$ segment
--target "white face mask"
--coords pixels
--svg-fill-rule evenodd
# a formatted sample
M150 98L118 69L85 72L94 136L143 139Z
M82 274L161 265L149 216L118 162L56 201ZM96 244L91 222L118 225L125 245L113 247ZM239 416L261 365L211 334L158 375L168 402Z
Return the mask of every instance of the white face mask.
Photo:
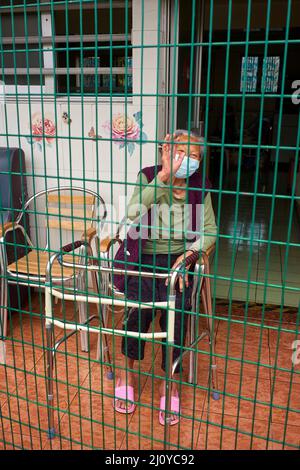
M185 155L180 166L175 175L177 178L181 179L185 179L189 177L195 173L198 169L200 164L199 160L196 160ZM175 154L175 160L178 160L179 156L179 154Z

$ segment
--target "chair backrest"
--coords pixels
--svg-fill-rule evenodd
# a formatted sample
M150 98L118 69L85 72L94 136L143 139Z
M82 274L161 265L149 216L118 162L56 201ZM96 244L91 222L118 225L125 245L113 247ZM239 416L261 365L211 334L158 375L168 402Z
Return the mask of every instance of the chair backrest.
M45 219L45 226L50 228L84 232L83 231L94 225L95 224L95 195L85 194L81 195L67 194L49 193L47 196L47 216Z
M41 247L41 245L55 249L60 247L68 241L73 240L77 237L81 237L82 233L92 227L97 227L100 231L105 221L107 213L105 203L101 196L91 190L86 188L62 186L41 191L29 198L24 207L24 212L28 212L31 219L31 226L35 226L36 230L31 230L35 240L34 245ZM41 236L42 227L44 227L45 236ZM56 231L56 235L52 233ZM43 242L40 241L43 237Z

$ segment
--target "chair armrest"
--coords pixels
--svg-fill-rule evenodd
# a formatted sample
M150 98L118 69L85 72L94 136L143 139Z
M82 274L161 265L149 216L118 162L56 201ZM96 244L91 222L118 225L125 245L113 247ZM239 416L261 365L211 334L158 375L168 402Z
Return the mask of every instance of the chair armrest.
M200 253L199 251L195 251L190 255L185 258L179 266L179 271L183 272L187 266L192 265L199 262L205 266L205 272L209 273L209 256L214 252L215 248L215 244L214 244L205 251L200 250ZM201 260L199 260L199 256L201 256Z
M215 243L209 247L206 251L202 251L201 256L201 263L204 267L204 273L208 275L210 274L210 256L214 253L215 249Z
M90 244L92 240L95 236L97 232L96 227L90 227L84 232L83 233L80 240L88 242Z
M111 247L114 243L119 243L120 246L122 243L122 241L118 238L114 237L112 238L108 236L104 239L100 241L100 252L103 253L108 253Z
M14 223L12 222L8 222L2 225L0 225L0 235L1 237L5 235L6 231L13 228L14 227Z
M211 254L215 251L215 243L209 247L206 251L204 251L208 257L212 255Z
M215 249L215 243L212 245L206 250L202 252L202 259L205 263L205 261L210 259L208 258L214 253Z

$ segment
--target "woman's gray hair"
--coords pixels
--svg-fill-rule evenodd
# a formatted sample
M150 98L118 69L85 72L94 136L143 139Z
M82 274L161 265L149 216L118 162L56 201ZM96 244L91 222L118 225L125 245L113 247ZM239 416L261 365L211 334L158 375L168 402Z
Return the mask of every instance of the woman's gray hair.
M188 138L190 136L198 140L200 144L201 143L204 144L205 142L204 138L197 133L197 132L185 129L177 129L174 133L175 138L176 138L182 135L187 135ZM202 146L201 144L200 149L201 156L203 156L204 152L204 145Z

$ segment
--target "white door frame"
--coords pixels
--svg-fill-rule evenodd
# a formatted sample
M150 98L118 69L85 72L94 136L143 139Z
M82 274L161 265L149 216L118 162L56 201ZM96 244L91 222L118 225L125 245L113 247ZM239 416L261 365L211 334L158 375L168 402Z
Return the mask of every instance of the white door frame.
M195 93L199 94L201 93L202 71L203 47L202 45L196 49L195 62ZM201 121L201 97L199 96L194 98L193 117L194 126L198 131L203 136L203 121ZM199 44L203 42L204 24L204 7L205 3L204 0L199 0L200 22L196 25L197 29L196 40Z
M177 117L178 107L177 103L178 83L178 55L179 49L177 46L179 39L180 17L180 0L166 0L164 4L163 13L163 21L165 26L166 36L166 44L176 44L172 47L166 48L165 66L165 75L166 93L170 95L166 97L165 127L165 131L168 132L177 127ZM201 94L201 78L202 67L203 47L201 46L196 48L194 69L195 71L195 93ZM193 117L193 127L197 129L201 134L203 125L200 119L201 107L201 96L194 98ZM203 42L204 20L204 0L198 0L198 7L200 14L200 21L196 25L197 30L196 37L197 42Z
M172 47L166 47L165 68L165 74L166 93L172 95L166 97L165 106L166 104L165 121L165 131L166 133L176 129L177 121L177 100L178 82L177 78L178 64L178 47L175 47L178 42L179 34L179 14L180 0L166 0L165 4L164 19L166 35L165 38L167 44L176 44ZM178 11L175 11L176 7ZM175 17L176 19L176 25L175 22Z

